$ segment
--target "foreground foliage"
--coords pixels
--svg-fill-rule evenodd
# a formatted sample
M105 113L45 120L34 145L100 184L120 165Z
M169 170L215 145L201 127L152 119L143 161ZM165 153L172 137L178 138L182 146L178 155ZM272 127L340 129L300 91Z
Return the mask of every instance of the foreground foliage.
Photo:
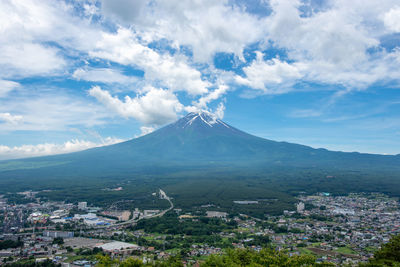
M317 263L314 257L309 255L294 256L290 256L282 252L277 252L271 249L261 250L260 252L256 252L251 250L236 249L238 250L230 250L224 255L213 255L208 258L205 263L200 266L207 267L233 267L250 266L254 267L263 266L285 266L289 267L306 266L335 266L330 263Z
M226 254L222 255L212 255L204 262L202 262L200 266L209 267L234 267L249 266L253 267L264 266L285 266L289 267L308 266L335 266L330 263L317 263L315 257L307 255L297 256L290 256L282 252L278 252L271 249L265 249L258 252L253 250L237 249L234 250L228 250ZM115 266L130 267L150 266L161 267L167 266L178 267L183 266L182 259L178 256L174 256L165 261L158 261L151 263L143 263L140 259L129 258L123 261L122 262L107 256L98 256L99 260L97 266L100 267L111 267Z
M388 243L383 245L380 250L379 250L374 254L374 258L371 259L368 264L364 265L369 267L388 266L395 266L400 267L400 235L396 235L398 236L393 237Z
M29 259L31 260L24 260L16 262L10 263L5 264L4 266L9 267L59 267L62 265L58 264L57 264L48 259L43 261L37 262L33 259Z
M116 266L123 267L141 267L145 266L148 267L152 266L157 267L183 267L182 259L177 255L178 256L173 256L164 261L156 261L152 263L143 263L143 261L139 259L131 257L126 259L122 261L120 261L117 259L111 259L109 256L105 255L100 255L96 258L98 258L98 263L95 265L98 267L118 267Z
M250 249L229 249L222 255L212 255L202 262L200 262L200 266L205 267L260 267L264 266L277 267L283 266L288 267L298 267L335 266L334 264L327 262L318 263L315 257L308 255L298 255L290 256L284 252L278 251L271 249L264 249L258 252ZM97 267L184 267L183 260L180 255L172 256L165 260L158 260L151 262L145 263L141 260L133 257L128 258L124 260L114 259L107 255L101 254L97 254ZM360 264L360 267L400 267L400 235L393 237L393 238L379 250L375 253L373 258L368 263ZM12 267L28 266L35 267L56 267L60 265L48 260L40 262L36 262L33 260L24 260L11 263L7 263L3 266Z
M311 266L336 266L328 262L318 263L315 257L308 255L298 255L290 256L286 253L270 249L264 249L259 252L248 249L231 249L222 255L212 255L199 265L203 267L242 267L246 266L253 267L269 266L274 267L283 266L288 267ZM400 235L394 237L386 244L374 254L374 256L368 263L360 264L360 267L383 267L387 266L394 267L400 267ZM97 266L102 267L114 267L118 266L127 267L138 267L145 266L164 267L168 266L177 267L184 266L181 258L179 255L171 257L165 261L157 261L150 263L143 263L140 259L130 258L123 261L112 259L108 256L100 256L98 258L98 262Z

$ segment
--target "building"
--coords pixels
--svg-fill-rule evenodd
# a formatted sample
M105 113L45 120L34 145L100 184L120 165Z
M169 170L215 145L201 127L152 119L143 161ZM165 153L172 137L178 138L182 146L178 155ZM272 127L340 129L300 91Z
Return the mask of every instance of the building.
M299 213L303 213L305 206L306 205L302 202L299 202L296 207L297 208L297 212Z
M226 218L227 215L229 215L225 212L213 211L209 211L205 212L208 214L206 216L210 218Z
M192 219L197 217L198 216L194 216L189 214L183 214L185 215L181 215L180 214L179 219Z
M103 211L101 215L109 216L117 218L120 221L127 221L129 220L132 213L130 211L126 210L124 211Z
M73 219L76 220L83 220L84 223L91 226L102 225L107 225L111 224L108 222L115 222L115 220L109 219L105 219L105 218L101 220L98 218L96 214L92 213L87 213L89 214L75 214Z
M138 245L134 244L127 243L125 242L115 241L113 242L107 243L97 246L98 247L103 249L103 251L110 253L116 254L123 253L128 253L134 250L139 250L140 248Z
M55 231L44 231L43 234L43 236L47 237L58 238L56 237L66 238L70 238L74 237L74 233L72 232Z
M78 209L81 210L86 210L87 208L87 202L78 202Z

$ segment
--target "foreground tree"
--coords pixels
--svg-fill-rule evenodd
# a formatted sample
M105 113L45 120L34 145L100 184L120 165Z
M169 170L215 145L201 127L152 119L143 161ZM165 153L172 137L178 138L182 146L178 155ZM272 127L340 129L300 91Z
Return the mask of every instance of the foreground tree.
M258 252L252 250L238 249L235 250L230 250L224 255L214 255L210 256L202 266L207 267L236 267L249 266L253 267L264 266L269 266L273 267L278 266L294 267L307 266L335 266L330 263L317 263L314 257L308 255L294 256L290 256L285 253L276 251L271 249L265 249Z
M183 267L182 259L178 256L172 256L167 259L168 260L162 261L158 261L151 263L143 263L143 261L139 259L131 257L126 259L122 261L120 261L116 259L112 259L107 255L103 255L99 254L97 257L98 262L97 262L96 266L99 267Z
M385 244L375 253L373 258L365 265L364 266L374 267L383 266L391 266L400 267L400 235L398 235L394 237L386 244Z
M267 249L257 252L253 250L239 249L229 250L223 255L212 255L200 265L204 267L242 267L246 266L255 267L267 266L276 267L280 266L291 267L298 267L305 266L309 267L314 266L335 266L330 263L317 263L314 257L307 255L297 256L299 255L290 256L282 252L278 252L271 249ZM127 267L139 267L143 266L166 267L179 267L184 266L180 257L180 255L173 256L164 261L158 261L151 263L143 263L140 259L129 258L121 262L117 260L112 260L110 257L101 255L102 256L98 256L98 262L97 266L104 267L114 267L118 266Z

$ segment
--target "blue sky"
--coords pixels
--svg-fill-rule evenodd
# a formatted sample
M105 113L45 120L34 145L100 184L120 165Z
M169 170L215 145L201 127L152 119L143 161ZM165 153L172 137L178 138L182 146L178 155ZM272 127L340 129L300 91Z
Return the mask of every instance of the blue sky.
M70 152L127 140L150 132L179 118L192 111L206 110L234 126L250 133L273 140L286 141L334 150L389 154L400 154L400 5L397 0L372 1L318 0L220 0L189 1L171 0L123 0L11 1L0 2L0 159L5 159Z

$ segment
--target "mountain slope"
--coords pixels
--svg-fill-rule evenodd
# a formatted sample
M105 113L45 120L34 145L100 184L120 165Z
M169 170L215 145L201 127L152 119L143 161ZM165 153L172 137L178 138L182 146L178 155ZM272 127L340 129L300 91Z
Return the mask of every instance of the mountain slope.
M315 149L306 146L284 142L277 142L257 137L241 131L206 113L190 113L183 118L152 133L132 140L117 144L69 154L0 162L0 178L5 175L14 175L18 173L26 175L30 172L36 175L78 176L83 175L95 176L100 174L105 175L111 175L117 173L141 173L173 170L181 168L200 168L209 169L218 166L228 166L232 168L250 167L264 168L271 166L314 168L323 168L361 170L367 171L371 169L377 170L381 169L400 170L400 157L369 154L334 152L323 149Z
M400 157L354 153L335 152L284 142L277 142L250 135L214 118L207 113L190 113L185 117L150 134L122 143L69 154L6 161L0 162L0 194L30 190L40 191L38 197L59 201L77 202L82 201L103 206L126 199L135 207L155 209L159 207L150 194L159 188L163 188L174 200L175 206L192 211L203 205L212 204L229 212L249 214L262 217L266 214L277 214L293 208L296 200L292 197L300 192L312 193L329 192L336 194L343 194L351 192L383 192L400 198ZM257 199L272 200L258 205L239 205L233 204L235 200L259 200ZM110 191L109 188L123 187L122 191Z

